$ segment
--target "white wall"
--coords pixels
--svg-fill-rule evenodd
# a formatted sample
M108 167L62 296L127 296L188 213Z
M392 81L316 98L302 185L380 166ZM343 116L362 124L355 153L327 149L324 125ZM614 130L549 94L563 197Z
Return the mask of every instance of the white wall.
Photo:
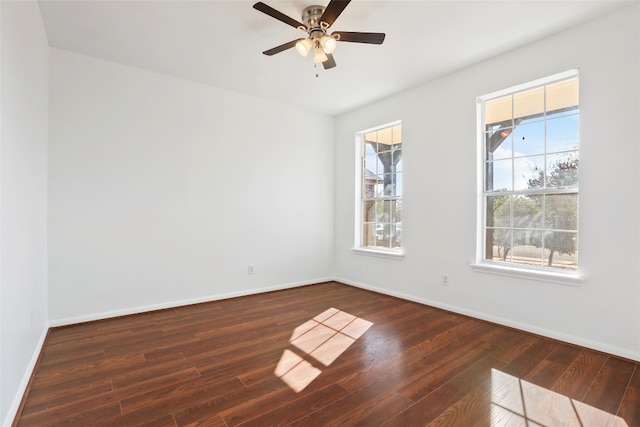
M56 49L51 49L50 135L49 156L49 310L53 325L166 306L325 280L332 277L334 118ZM247 265L255 264L255 275L248 276Z
M46 210L48 99L48 45L37 2L13 2L1 1L0 6L1 13L0 158L0 292L1 297L0 320L1 324L0 343L0 422L9 423L16 410L28 380L47 327L47 279Z
M640 145L640 13L637 4L613 14L434 81L337 118L336 161L335 272L340 280L529 330L635 359L640 360L640 278L638 264L640 257L639 149ZM473 272L469 265L475 260L476 212L476 96L574 68L580 69L581 112L580 241L579 263L586 280L578 287ZM406 257L401 261L376 258L352 253L354 230L354 132L399 119L403 122L404 180L404 215L403 234ZM440 275L449 274L449 287L440 286Z

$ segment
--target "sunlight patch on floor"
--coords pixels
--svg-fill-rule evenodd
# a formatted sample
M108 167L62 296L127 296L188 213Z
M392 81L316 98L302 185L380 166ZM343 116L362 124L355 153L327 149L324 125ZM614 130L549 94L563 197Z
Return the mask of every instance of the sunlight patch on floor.
M505 425L583 427L591 426L624 427L629 427L624 419L573 399L508 374L496 369L492 369L491 378L491 406L492 420L503 420L495 425L502 425L502 422L508 422Z
M374 324L373 323L334 308L330 308L306 322L295 328L289 341L291 345L304 354L325 366L329 366ZM285 349L277 366L274 373L294 391L299 392L305 389L322 371L293 350Z

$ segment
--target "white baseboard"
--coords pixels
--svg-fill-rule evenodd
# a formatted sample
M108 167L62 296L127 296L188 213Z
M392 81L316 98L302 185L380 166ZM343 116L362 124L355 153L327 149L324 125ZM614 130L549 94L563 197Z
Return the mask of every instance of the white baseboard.
M11 427L19 409L24 395L39 358L46 339L49 328L45 325L33 353L29 363L14 397L13 401L7 412L7 414L2 424L3 427Z
M202 303L268 292L304 286L334 280L329 276L328 278L320 278L312 280L272 286L241 291L206 296L189 299L173 301L169 301L164 303L135 307L81 316L54 320L50 321L49 327L58 327L106 319L158 310L174 308L187 305Z
M471 317L543 336L587 348L617 356L627 359L640 362L640 353L574 336L547 329L542 328L479 312L426 299L421 298L411 295L372 286L342 278L336 277L332 280L352 286L372 291L410 301L442 309Z

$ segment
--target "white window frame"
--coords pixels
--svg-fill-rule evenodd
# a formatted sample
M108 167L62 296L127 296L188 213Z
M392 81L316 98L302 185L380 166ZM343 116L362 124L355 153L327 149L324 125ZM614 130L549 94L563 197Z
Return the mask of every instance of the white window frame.
M545 267L505 264L490 261L484 259L486 232L485 234L486 219L485 196L490 193L485 191L485 135L484 102L537 87L551 84L560 81L579 77L579 71L575 69L495 92L476 98L477 108L477 155L478 159L477 180L477 215L476 260L471 266L474 271L520 278L571 285L578 285L583 282L584 278L580 273L580 267L575 271L569 271ZM579 183L577 188L567 191L563 190L562 193L574 193L579 196ZM535 192L539 194L553 194L554 190L550 190ZM548 152L545 148L545 157ZM580 240L578 236L578 245Z
M360 131L355 133L355 169L356 173L355 182L355 214L354 223L355 227L353 252L358 254L400 260L404 258L404 247L401 242L401 248L390 248L362 246L362 230L363 226L362 221L363 216L362 207L363 198L362 181L363 174L362 170L363 166L363 154L362 150L363 146L363 138L365 134L398 125L402 125L402 120L397 120L385 124ZM394 199L402 201L403 196L395 196ZM403 157L404 155L404 140L403 142ZM405 174L403 169L402 175Z

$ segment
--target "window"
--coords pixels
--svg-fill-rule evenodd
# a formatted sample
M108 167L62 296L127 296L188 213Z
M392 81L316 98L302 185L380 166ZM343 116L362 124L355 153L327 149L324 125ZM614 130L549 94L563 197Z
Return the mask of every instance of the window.
M479 262L483 264L577 275L578 259L579 86L577 70L478 98L478 104L481 141L481 224L479 236Z
M402 236L402 130L399 121L391 124L357 133L356 138L358 147L359 167L358 179L359 207L357 226L356 246L369 251L400 252Z

